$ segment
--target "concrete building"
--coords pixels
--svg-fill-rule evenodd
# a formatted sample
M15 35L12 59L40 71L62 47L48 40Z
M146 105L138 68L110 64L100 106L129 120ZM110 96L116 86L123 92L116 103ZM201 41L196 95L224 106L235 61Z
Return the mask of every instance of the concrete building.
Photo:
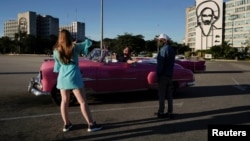
M16 20L8 20L10 21L5 21L4 26L4 36L6 36L12 39L14 39L15 35L15 33L18 33L18 21Z
M47 38L51 35L58 35L59 27L59 19L54 17L45 15L46 16L38 15L35 13L37 12L27 11L29 12L19 13L18 12L17 20L10 20L5 22L4 27L4 36L11 37L9 38L14 39L15 33L24 32L25 32L29 35L32 35L36 37Z
M19 13L18 14L18 19L17 17L18 25L18 31L22 32L26 32L28 35L32 35L37 36L37 16L35 12L27 11L29 12Z
M185 40L186 46L187 44L190 48L195 49L196 35L196 29L197 23L195 11L196 8L194 7L189 7L191 8L187 8L186 11L186 29Z
M37 18L37 36L45 38L49 38L51 34L52 35L56 35L56 36L58 35L59 27L59 19L57 18L52 17L52 16L47 15L41 16L43 15L38 15Z
M250 38L250 0L229 0L225 2L222 0L196 0L195 5L186 9L186 25L185 44L190 46L192 49L192 51L203 50L209 49L211 47L216 45L220 45L223 41L227 41L234 47L240 48L244 47L246 40Z
M245 47L245 44L246 40L250 39L250 0L231 0L227 2L225 2L225 22L224 31L225 29L224 36L225 37L224 39L225 41L229 41L232 45L234 47L240 48Z
M209 49L210 47L221 44L223 40L223 1L221 0L196 0L196 2L195 6L187 8L186 11L186 37L185 41L186 45L189 45L192 50L192 51L203 50Z
M85 23L74 21L76 22L73 22L69 25L60 26L60 30L65 29L69 30L74 40L81 41L83 41L85 38Z

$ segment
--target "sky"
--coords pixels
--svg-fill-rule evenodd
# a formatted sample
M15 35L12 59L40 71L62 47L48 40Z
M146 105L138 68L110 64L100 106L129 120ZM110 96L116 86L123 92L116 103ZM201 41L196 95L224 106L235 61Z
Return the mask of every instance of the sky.
M145 40L152 40L161 33L166 33L174 42L181 42L185 37L185 19L186 17L185 12L186 8L194 6L196 0L103 0L103 38L109 38L113 39L118 37L118 35L123 35L126 33L134 35L143 35ZM36 12L36 14L45 15L50 15L56 18L59 18L59 26L71 24L74 21L84 22L86 27L85 28L86 32L85 33L88 38L98 41L100 41L101 37L101 0L6 0L1 2L0 7L0 38L4 33L4 22L8 20L16 20L18 12L19 13L30 11Z

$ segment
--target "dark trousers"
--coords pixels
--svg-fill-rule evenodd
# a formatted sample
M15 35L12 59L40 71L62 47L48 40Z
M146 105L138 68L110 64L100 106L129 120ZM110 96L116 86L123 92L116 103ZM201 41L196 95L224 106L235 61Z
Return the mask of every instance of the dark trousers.
M173 96L171 86L172 88L172 77L164 76L160 76L162 77L158 78L158 90L159 102L159 106L158 113L164 113L165 105L165 97L167 97L168 105L168 113L172 113L173 111Z

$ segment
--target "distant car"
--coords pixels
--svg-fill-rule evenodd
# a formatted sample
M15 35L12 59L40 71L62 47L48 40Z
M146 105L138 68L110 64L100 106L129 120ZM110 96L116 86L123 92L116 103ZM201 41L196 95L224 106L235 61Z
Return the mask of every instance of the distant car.
M157 90L157 84L155 68L156 68L156 64L142 60L139 60L138 63L133 64L129 64L122 62L118 62L114 57L110 51L104 49L96 48L89 53L87 57L80 57L79 62L79 66L82 73L82 80L84 81L85 87L87 94L96 93L117 93L118 96L120 92L127 92L134 91L151 90L149 89ZM40 68L39 72L37 76L32 78L29 82L28 89L29 92L37 96L42 95L51 95L54 101L59 105L61 101L60 91L56 87L58 74L53 72L54 63L54 59L45 59ZM174 91L179 88L187 87L191 86L195 84L195 80L194 75L192 71L181 66L176 63L174 67L173 86ZM70 104L72 104L76 101L75 97L71 94Z
M176 55L175 60L176 58L175 63L176 63L184 67L185 68L192 70L194 72L204 72L206 69L205 60L198 59L196 58L192 58L188 59L183 55Z
M193 72L204 72L206 69L206 63L205 65L206 61L204 60L202 60L194 58L188 59L183 55L176 55L175 59L175 63L180 65L184 67L185 68L189 69ZM141 57L136 57L139 59L149 62L153 63L157 63L157 59L156 61L157 56L151 58Z
M145 51L141 51L138 55L138 57L147 57L148 53Z
M175 59L180 60L185 59L185 56L183 55L177 55L176 54Z

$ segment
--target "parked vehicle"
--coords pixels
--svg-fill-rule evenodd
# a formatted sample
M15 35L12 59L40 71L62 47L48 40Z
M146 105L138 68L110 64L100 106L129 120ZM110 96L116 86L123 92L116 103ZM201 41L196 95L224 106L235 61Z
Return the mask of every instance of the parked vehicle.
M117 93L119 96L119 92L140 91L154 89L152 90L157 90L157 83L155 69L157 64L144 61L138 61L138 63L133 64L129 64L122 62L118 62L114 57L110 51L104 49L96 48L89 53L87 57L79 57L79 66L82 73L82 78L84 82L87 94L96 93ZM45 59L40 68L40 70L37 76L32 78L29 82L28 89L29 92L37 96L42 95L51 95L54 101L59 105L61 101L60 91L56 87L58 74L53 72L54 63L54 59ZM195 84L195 80L193 72L188 69L186 69L176 63L174 67L173 85L175 90L179 88L191 86ZM70 104L74 104L76 100L72 93L71 97Z
M194 72L204 72L206 69L205 60L198 59L194 57L195 58L191 58L187 59L184 55L176 55L175 60L176 58L175 63L176 63L184 67L185 68L192 70Z
M138 55L138 57L147 57L148 53L149 52L143 51L141 51Z
M206 69L206 64L205 66L206 61L204 60L198 59L194 57L189 59L188 59L183 55L176 55L175 59L175 63L180 65L184 67L185 68L189 69L193 72L204 72ZM149 58L147 57L137 57L137 59L142 60L144 60L144 62L157 63L157 59L156 58L157 56Z
M177 60L181 60L185 59L185 56L183 55L176 55L175 58Z

